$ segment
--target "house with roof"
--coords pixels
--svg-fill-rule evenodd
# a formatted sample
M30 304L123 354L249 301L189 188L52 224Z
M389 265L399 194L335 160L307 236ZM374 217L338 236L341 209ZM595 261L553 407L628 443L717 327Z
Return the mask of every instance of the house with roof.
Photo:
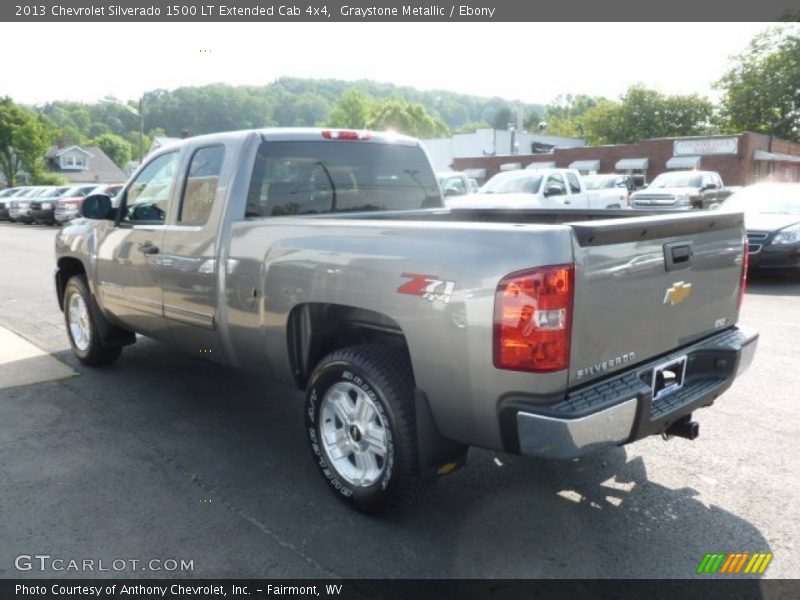
M127 178L125 172L121 169L97 146L82 147L77 145L67 146L63 144L56 144L49 149L45 157L48 170L64 177L69 183L115 183L124 182Z

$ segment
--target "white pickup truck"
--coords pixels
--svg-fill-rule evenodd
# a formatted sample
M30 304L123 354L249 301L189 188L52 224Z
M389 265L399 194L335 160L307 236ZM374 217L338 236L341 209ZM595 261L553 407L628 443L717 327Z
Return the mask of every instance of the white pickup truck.
M470 195L445 197L445 204L450 208L514 208L591 209L622 208L618 198L600 194L588 194L578 170L553 168L551 169L529 169L503 172L494 176L475 193Z

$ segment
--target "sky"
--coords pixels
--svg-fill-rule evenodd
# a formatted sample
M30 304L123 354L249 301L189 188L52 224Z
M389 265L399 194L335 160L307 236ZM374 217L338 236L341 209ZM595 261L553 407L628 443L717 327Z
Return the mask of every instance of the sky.
M366 79L425 89L436 89L534 103L548 103L561 93L584 94L618 98L632 83L640 83L668 94L696 93L716 98L712 85L726 70L729 58L745 49L751 37L771 24L761 23L484 23L232 23L74 23L0 23L0 56L15 58L4 61L0 82L0 96L10 95L17 103L38 104L56 100L96 101L109 95L125 100L137 99L144 91L214 83L265 85L282 76L353 80Z

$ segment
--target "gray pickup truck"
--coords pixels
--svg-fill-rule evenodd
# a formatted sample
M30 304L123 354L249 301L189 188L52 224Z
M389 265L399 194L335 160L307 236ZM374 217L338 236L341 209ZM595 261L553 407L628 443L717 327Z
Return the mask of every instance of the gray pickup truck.
M656 434L694 439L699 431L691 413L714 402L750 364L758 337L736 327L746 271L742 214L641 214L636 211L514 210L446 209L427 156L418 141L400 136L356 131L276 129L200 136L152 154L121 191L116 208L106 195L84 198L80 217L57 234L55 283L73 353L88 366L110 364L140 333L217 362L261 372L306 391L306 432L313 457L327 483L342 500L365 512L391 511L409 503L428 481L462 466L469 446L550 458L569 458Z

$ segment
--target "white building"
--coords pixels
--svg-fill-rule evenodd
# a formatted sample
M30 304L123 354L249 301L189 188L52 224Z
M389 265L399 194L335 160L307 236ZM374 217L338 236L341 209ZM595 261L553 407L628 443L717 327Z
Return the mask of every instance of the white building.
M478 157L482 156L544 153L556 148L565 148L582 147L586 145L584 139L549 135L484 128L471 133L454 135L450 138L441 138L422 140L422 143L429 155L435 170L448 170L454 158Z

